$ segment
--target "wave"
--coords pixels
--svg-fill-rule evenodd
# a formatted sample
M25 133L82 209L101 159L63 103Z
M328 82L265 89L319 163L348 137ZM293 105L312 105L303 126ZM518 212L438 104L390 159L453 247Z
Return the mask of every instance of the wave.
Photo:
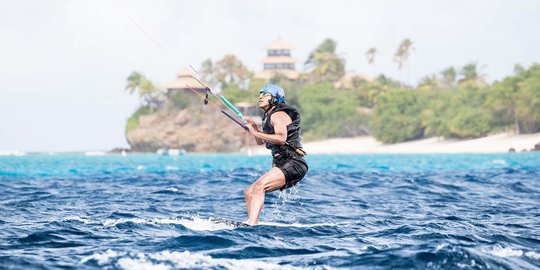
M84 153L86 157L87 156L105 156L106 154L106 152L100 151L88 151Z
M15 150L17 151L0 151L0 156L16 156L14 157L26 156L27 154L26 152Z
M78 217L67 217L62 220L65 221L77 221L86 224L101 225L105 227L113 227L119 225L128 223L139 224L157 225L162 224L171 225L169 224L180 225L191 230L202 231L231 230L238 227L235 226L217 222L211 219L212 218L204 219L197 217L193 217L190 219L181 219L159 218L150 219L136 218L102 219L104 220L94 220L84 217Z
M538 233L540 206L538 198L540 169L539 154L532 153L499 155L445 156L396 156L343 157L340 162L310 156L310 171L298 187L268 194L261 216L261 223L254 227L238 225L246 218L243 190L265 171L271 160L222 155L178 157L178 161L152 155L90 157L68 153L51 156L30 154L26 157L0 157L0 257L0 266L8 269L59 268L87 269L188 268L189 264L179 264L175 260L191 260L199 263L194 268L207 269L307 267L358 269L459 269L538 269L540 265L540 239ZM338 163L355 164L355 168L331 169ZM391 170L378 169L381 165L389 166ZM361 161L366 163L357 165L353 161Z
M176 225L180 225L188 229L198 231L206 231L229 230L238 228L234 223L239 223L234 221L228 222L223 222L223 219L211 217L203 218L196 216L188 218L174 219L176 218L162 218L146 219L134 217L132 218L107 219L99 220L94 220L84 217L72 216L62 219L65 221L76 221L88 224L101 225L105 227L111 227L128 223L153 225L164 224L168 225L172 224ZM260 222L258 226L284 227L307 228L329 226L339 226L339 223L315 223L311 224L293 223L263 222Z
M287 223L269 222L259 222L259 225L262 226L284 227L306 228L318 227L329 226L338 226L341 224L337 223L315 223L311 224L291 223Z
M142 253L117 252L110 249L102 253L95 253L89 256L82 258L80 264L86 264L93 261L101 267L114 266L124 269L194 269L285 269L305 269L300 267L285 265L275 264L258 260L245 260L233 259L213 258L207 255L186 251L180 252L167 250L157 253L148 254Z
M524 252L523 250L517 249L513 249L509 247L502 247L498 245L490 249L482 249L482 252L499 257L505 258L508 257L520 257L524 255L532 259L540 260L540 253L539 253L532 251L528 251Z

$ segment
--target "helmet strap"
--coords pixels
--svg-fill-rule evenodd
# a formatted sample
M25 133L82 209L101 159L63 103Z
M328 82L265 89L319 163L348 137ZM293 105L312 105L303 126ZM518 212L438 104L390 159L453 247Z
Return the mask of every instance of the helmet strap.
M268 104L270 105L268 109L264 111L264 116L266 117L269 112L274 108L276 107L272 104Z

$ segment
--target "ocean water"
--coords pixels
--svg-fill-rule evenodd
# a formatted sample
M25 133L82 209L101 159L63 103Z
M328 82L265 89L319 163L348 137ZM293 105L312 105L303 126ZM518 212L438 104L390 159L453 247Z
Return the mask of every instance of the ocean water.
M173 157L151 155L105 156L87 156L80 154L0 156L0 269L342 269L540 269L540 153L513 153L509 154L443 155L311 155L307 157L310 167L309 173L297 188L268 194L259 226L235 227L214 221L218 218L239 221L247 220L242 190L268 170L271 161L269 156L219 155L189 155Z

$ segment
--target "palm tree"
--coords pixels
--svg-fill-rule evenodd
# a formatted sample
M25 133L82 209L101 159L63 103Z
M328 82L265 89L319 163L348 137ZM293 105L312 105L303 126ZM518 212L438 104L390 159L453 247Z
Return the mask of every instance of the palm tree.
M370 65L374 65L373 66L375 70L375 57L378 52L376 48L374 47L372 47L365 52L365 56L367 60Z
M407 38L405 38L401 43L397 51L395 52L394 57L394 61L398 63L398 69L402 70L401 69L404 64L407 60L412 49L412 44L413 44L411 40Z
M317 60L321 54L335 54L336 49L337 45L337 42L329 38L327 38L312 52L310 54L304 64L307 68L314 67L317 65Z
M127 79L127 84L125 88L125 89L129 91L130 95L139 90L141 83L141 82L144 78L144 77L140 72L134 71L129 75L129 76Z
M486 75L482 74L478 67L477 63L473 63L471 62L463 67L460 73L463 77L463 78L459 80L459 84L462 85L466 85L479 86L481 87L486 85L485 76Z
M447 87L452 86L455 84L456 76L456 71L454 67L449 67L441 71L442 81L443 85Z
M141 99L141 103L149 105L156 108L158 100L155 95L157 92L158 88L149 80L141 73L134 70L127 79L127 84L125 88L131 94L138 92L139 98Z
M313 80L318 82L323 81L336 81L344 75L345 71L345 60L336 54L336 50L337 44L334 40L327 38L312 52L310 54L304 65L306 69L310 70L311 76Z

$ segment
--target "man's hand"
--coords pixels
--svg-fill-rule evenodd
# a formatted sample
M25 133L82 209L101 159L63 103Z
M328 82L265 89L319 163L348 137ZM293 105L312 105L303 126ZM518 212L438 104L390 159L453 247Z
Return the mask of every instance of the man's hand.
M248 131L247 132L251 133L249 134L254 134L254 132L258 132L259 131L257 125L253 119L249 117L244 117L243 119L249 123L246 126L248 127Z
M249 117L245 117L243 118L247 123L246 128L247 126L248 130L244 132L244 135L248 133L252 135L254 138L257 144L260 145L264 143L258 136L260 136L260 134L262 134L259 130L257 125L253 119Z
M249 123L251 124L246 125L248 129L248 132L253 135L256 133L258 133L258 131L254 126L254 124Z

